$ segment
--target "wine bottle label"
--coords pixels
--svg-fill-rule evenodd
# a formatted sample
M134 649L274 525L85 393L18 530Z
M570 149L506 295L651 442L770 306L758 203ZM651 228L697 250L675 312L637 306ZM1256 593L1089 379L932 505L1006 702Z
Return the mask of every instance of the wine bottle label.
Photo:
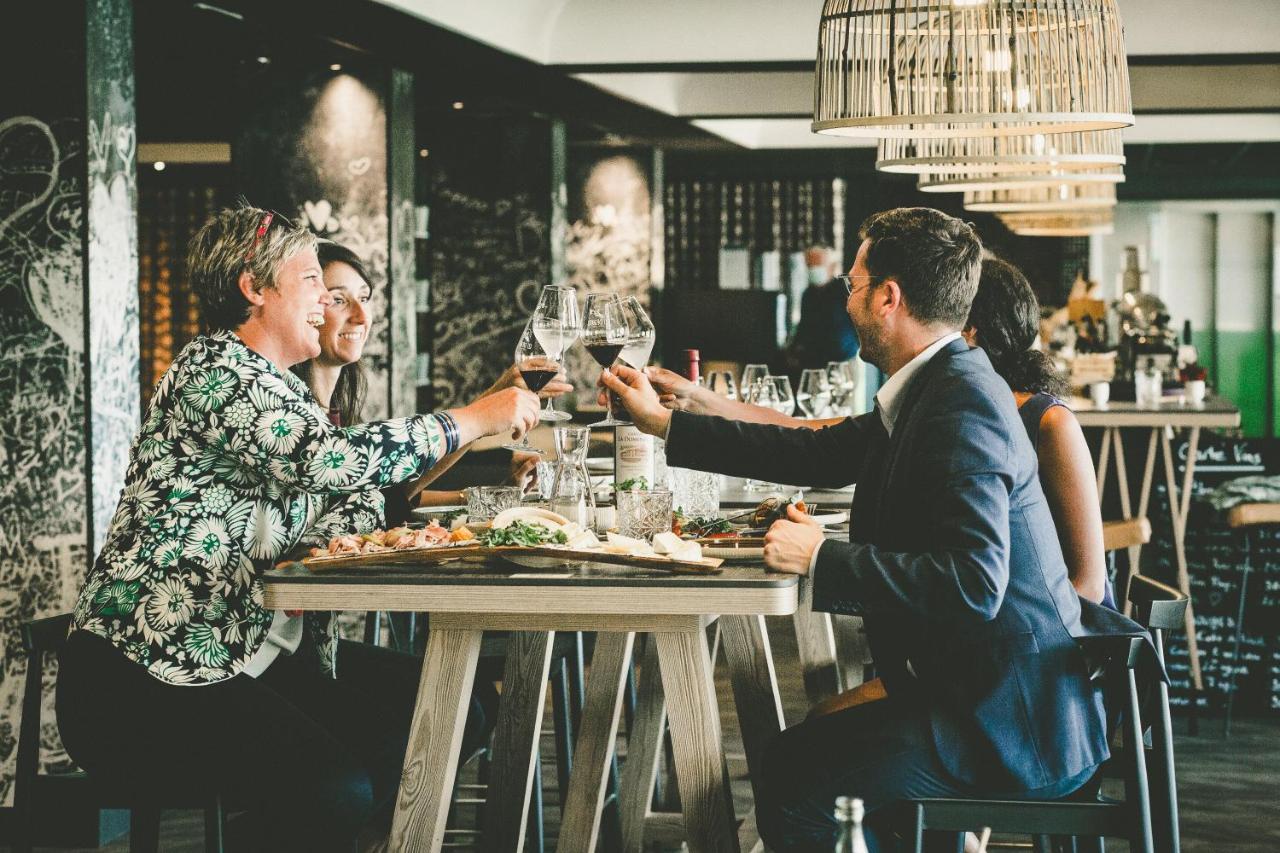
M642 477L651 488L655 484L655 468L654 437L642 433L636 426L617 426L615 430L615 482L621 483Z

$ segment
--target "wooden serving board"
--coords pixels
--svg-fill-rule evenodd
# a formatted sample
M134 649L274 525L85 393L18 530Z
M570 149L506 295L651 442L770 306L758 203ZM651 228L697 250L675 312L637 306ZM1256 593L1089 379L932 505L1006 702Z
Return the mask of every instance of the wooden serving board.
M680 574L695 574L718 573L724 560L713 558L705 558L699 561L682 561L659 557L636 556L610 553L602 550L587 551L545 546L500 546L482 549L485 554L499 556L523 566L535 568L550 568L586 563L614 565L657 570Z
M319 572L348 569L357 569L373 567L409 570L419 567L438 564L468 557L482 556L489 550L474 542L463 542L455 545L385 551L379 552L304 558L301 563L312 572Z
M472 542L448 546L307 558L300 561L308 570L318 573L329 571L372 568L402 571L409 571L461 559L473 559L498 556L522 566L543 569L586 563L616 565L665 571L675 573L716 573L724 561L708 557L698 562L673 560L660 557L643 557L608 553L604 551L577 551L559 547L537 546L510 546L488 547Z

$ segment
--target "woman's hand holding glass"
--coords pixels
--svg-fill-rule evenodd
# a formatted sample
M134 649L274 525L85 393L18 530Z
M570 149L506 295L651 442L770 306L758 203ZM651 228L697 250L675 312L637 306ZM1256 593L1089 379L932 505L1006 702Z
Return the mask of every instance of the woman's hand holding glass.
M452 413L459 429L459 443L465 445L481 437L491 435L510 434L513 440L520 438L535 426L538 420L539 401L536 395L523 388L511 387L486 396Z

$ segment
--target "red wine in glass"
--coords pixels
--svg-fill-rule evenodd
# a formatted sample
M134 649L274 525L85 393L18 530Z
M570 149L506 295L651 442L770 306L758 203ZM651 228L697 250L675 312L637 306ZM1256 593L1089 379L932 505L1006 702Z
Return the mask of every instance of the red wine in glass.
M608 368L614 364L625 344L620 341L616 343L606 342L584 342L584 346L602 368Z
M553 369L522 369L520 373L526 385L530 391L536 393L542 390L555 376L557 371Z

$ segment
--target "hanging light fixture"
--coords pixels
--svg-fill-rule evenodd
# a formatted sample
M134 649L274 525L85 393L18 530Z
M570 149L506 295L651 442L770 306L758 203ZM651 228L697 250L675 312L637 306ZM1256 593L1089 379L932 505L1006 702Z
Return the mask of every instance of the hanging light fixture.
M839 135L913 138L1031 135L1120 128L1134 124L1121 20L1114 0L825 0L820 24L815 75L814 132Z
M1087 210L1074 212L1022 213L997 214L1002 223L1014 233L1023 236L1074 237L1111 234L1114 230L1114 218L1111 210Z
M1096 184L1075 184L1062 183L1021 189L1006 189L973 191L964 193L964 208L971 211L1005 213L1061 211L1088 209L1104 209L1114 207L1117 203L1115 185L1110 183Z
M884 172L913 174L948 173L957 175L1084 170L1123 166L1126 162L1120 130L994 137L924 138L917 139L887 138L878 141L876 168Z
M1041 172L1023 172L1011 174L956 174L948 172L921 174L918 183L918 189L925 192L961 192L995 190L1028 189L1048 185L1073 184L1117 184L1126 179L1120 166L1106 169Z

